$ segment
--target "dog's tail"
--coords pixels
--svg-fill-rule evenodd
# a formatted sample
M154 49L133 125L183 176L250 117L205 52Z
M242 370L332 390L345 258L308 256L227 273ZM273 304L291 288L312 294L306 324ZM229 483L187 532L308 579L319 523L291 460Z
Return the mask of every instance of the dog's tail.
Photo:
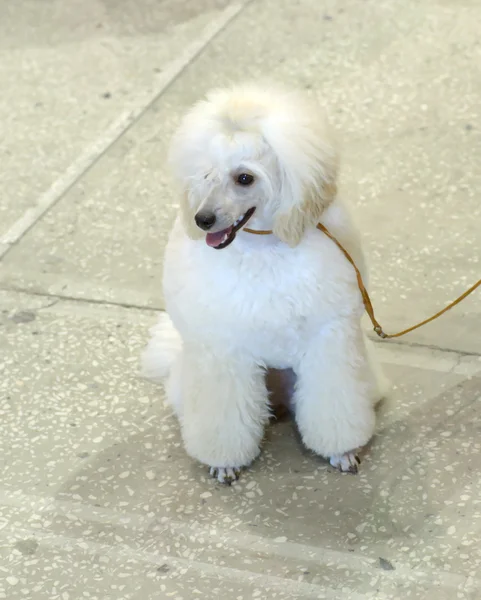
M141 357L141 375L153 381L160 383L168 376L174 363L182 348L182 341L180 335L176 329L167 313L161 313L157 324L150 329L150 333L151 337Z

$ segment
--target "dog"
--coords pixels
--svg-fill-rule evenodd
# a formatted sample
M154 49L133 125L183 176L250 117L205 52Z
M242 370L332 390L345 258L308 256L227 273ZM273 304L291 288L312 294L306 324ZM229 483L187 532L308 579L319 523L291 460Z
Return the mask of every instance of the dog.
M304 445L342 471L358 472L358 451L370 441L375 428L375 405L381 398L383 377L360 323L364 308L354 271L335 243L315 227L321 221L349 251L366 278L360 238L337 191L338 155L328 128L318 109L306 96L280 89L249 86L239 86L211 92L187 113L173 139L170 156L173 173L181 187L180 210L165 251L163 283L166 310L153 330L142 360L144 375L165 384L167 397L180 422L185 449L190 456L208 466L212 475L224 483L230 483L258 457L265 427L272 412L265 373L270 369L293 373L291 408ZM252 231L273 232L257 236Z

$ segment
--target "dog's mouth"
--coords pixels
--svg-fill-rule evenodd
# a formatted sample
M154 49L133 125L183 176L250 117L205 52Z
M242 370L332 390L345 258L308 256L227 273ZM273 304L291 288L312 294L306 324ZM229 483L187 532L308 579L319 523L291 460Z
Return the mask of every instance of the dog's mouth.
M237 219L233 225L225 229L215 233L208 233L206 236L206 242L208 246L217 249L223 249L230 245L234 240L238 231L245 226L256 210L253 206L243 215Z

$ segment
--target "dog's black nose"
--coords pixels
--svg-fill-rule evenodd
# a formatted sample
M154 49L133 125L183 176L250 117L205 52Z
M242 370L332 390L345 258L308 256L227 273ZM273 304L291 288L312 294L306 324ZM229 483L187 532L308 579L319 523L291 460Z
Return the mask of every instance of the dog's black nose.
M216 221L216 217L214 213L210 212L204 213L197 213L195 216L195 221L198 227L202 229L207 231L213 227Z

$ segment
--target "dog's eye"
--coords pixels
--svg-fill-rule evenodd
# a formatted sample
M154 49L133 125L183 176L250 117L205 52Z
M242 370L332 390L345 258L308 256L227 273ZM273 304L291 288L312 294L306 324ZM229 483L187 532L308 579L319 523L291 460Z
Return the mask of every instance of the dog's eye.
M254 180L254 176L250 174L246 173L242 173L238 175L236 180L238 184L239 184L243 186L248 186L252 184Z

